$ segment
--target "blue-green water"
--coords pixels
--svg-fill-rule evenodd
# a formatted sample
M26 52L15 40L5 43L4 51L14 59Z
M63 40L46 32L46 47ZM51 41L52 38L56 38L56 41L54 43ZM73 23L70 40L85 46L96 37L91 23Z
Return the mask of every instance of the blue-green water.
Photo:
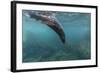
M56 32L49 27L45 24L40 21L38 21L34 19L28 18L30 17L25 16L24 11L23 9L23 20L22 18L23 26L23 40L22 45L23 43L22 57L22 61L25 62L40 62L49 61L53 61L76 60L83 60L90 59L91 57L91 51L90 53L91 47L90 42L91 36L90 32L91 32L90 28L90 24L91 14L89 13L66 12L58 12L56 13L56 17L60 23L63 27L65 34L66 38L66 42L64 45L61 41L59 37Z

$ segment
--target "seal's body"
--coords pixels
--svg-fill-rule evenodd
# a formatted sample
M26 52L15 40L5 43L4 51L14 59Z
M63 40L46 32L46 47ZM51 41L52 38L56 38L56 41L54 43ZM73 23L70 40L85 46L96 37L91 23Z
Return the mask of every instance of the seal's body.
M58 21L54 18L51 16L45 15L45 12L44 14L40 14L39 12L39 14L36 12L28 12L29 17L32 18L37 19L35 20L40 20L46 24L56 32L59 36L62 42L65 43L65 36L62 26L61 27L60 23L58 23Z

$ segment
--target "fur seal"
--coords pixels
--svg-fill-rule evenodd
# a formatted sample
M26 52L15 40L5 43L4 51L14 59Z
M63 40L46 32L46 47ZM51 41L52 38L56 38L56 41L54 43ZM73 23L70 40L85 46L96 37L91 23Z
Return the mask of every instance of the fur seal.
M65 34L63 29L59 22L54 18L53 19L52 15L47 16L49 15L45 15L45 11L44 10L44 14L39 13L37 12L33 12L29 11L28 14L30 18L35 18L33 19L39 20L43 22L52 29L58 34L62 42L65 43ZM42 11L42 13L43 13L43 12ZM47 13L47 12L46 11L46 13Z

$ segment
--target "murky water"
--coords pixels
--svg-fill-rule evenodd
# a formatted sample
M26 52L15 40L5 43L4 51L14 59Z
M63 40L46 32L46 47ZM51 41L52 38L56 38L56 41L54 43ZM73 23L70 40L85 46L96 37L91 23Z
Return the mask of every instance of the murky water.
M90 24L91 15L88 13L83 13L67 12L58 12L56 13L56 17L61 25L62 25L65 33L66 38L66 42L67 43L63 44L56 32L49 27L45 24L40 21L38 21L34 19L28 18L30 17L25 16L24 11L23 12L23 43L22 41L23 47L22 55L23 59L22 58L23 62L38 62L49 61L53 61L76 60L83 60L90 59L91 55L90 49L91 47L90 42L91 36L90 31L91 33L90 26L91 22Z

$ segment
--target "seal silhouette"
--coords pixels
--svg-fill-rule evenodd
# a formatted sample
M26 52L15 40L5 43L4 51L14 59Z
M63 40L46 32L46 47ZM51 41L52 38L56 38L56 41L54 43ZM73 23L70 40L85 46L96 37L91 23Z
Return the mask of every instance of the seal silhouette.
M53 13L43 12L42 13L40 12L41 13L29 11L28 14L28 16L31 18L35 18L33 19L39 20L43 22L52 29L58 34L62 42L65 43L65 34L62 26L61 25L53 15Z

